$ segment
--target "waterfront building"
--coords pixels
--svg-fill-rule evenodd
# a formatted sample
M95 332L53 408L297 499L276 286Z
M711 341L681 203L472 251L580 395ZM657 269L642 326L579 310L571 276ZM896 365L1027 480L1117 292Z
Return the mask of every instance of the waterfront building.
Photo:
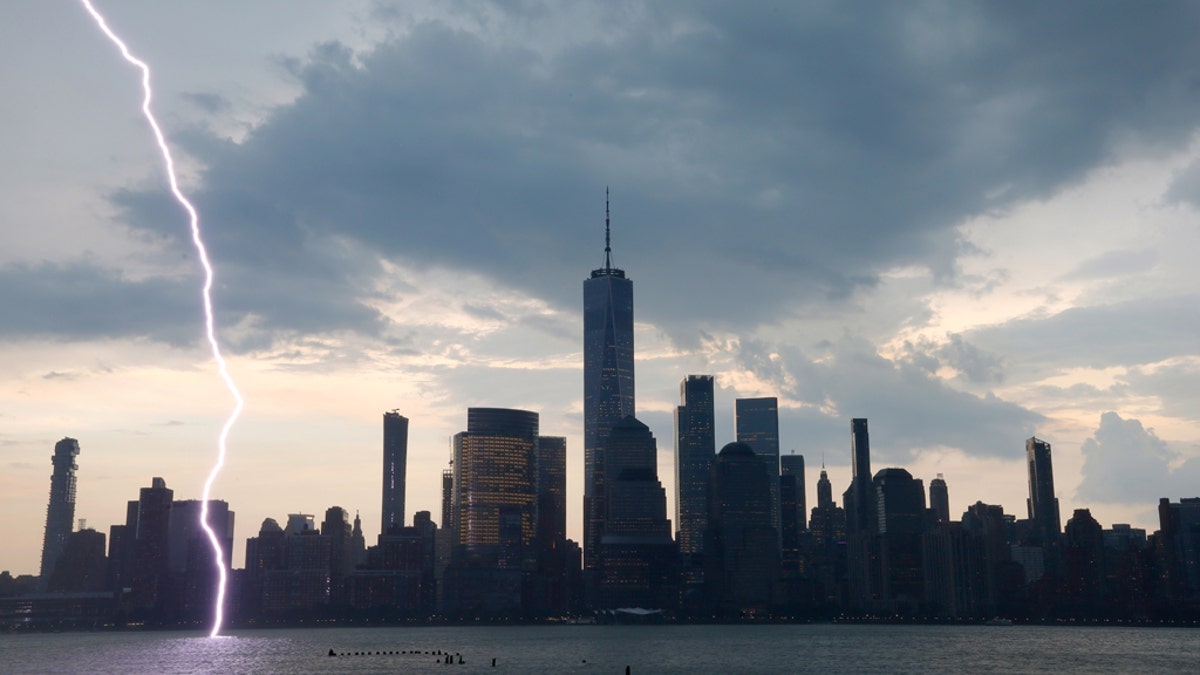
M481 564L520 569L527 555L531 554L535 534L537 499L537 456L539 416L536 412L497 408L469 408L467 430L454 435L454 490L452 507L458 555L487 561Z
M407 452L409 420L394 410L383 414L383 476L381 522L381 534L386 534L392 526L402 527L405 522L405 497Z
M583 281L584 311L584 454L585 472L583 513L584 521L583 545L584 563L589 570L598 565L597 554L606 509L604 503L604 445L611 427L625 417L635 414L634 369L634 330L633 285L623 270L612 266L610 223L606 191L605 254L603 267L593 270L589 279Z
M1055 495L1050 443L1031 436L1026 442L1026 450L1028 470L1029 496L1027 503L1028 515L1033 527L1033 533L1038 543L1044 546L1054 545L1061 533L1061 524L1058 500Z
M709 519L705 549L705 586L717 612L729 615L753 615L767 612L775 599L774 591L780 577L779 535L772 522L771 485L777 481L757 453L745 443L735 442L723 447L710 469L710 490Z
M764 464L770 478L772 525L777 532L781 532L779 488L780 462L778 412L778 403L776 397L763 397L735 400L735 425L737 442L745 444L751 448Z
M936 478L931 481L929 488L929 492L930 508L933 512L936 520L940 522L950 522L950 512L948 492L948 487L944 479L942 474L938 473Z
M78 440L71 438L64 438L56 443L52 460L53 469L47 511L40 571L40 587L45 588L53 573L58 558L63 551L73 528L76 496L76 472L78 468L75 459L80 453Z
M689 375L680 381L680 404L675 410L676 456L675 468L676 488L675 513L678 545L689 569L695 569L694 557L702 552L707 521L709 470L715 454L714 419L714 380L712 375Z
M656 475L657 457L656 440L648 427L631 415L611 427L605 450L606 513L599 551L599 583L594 606L601 609L614 609L623 607L672 608L678 603L678 550L671 535L671 523L666 516L666 494Z

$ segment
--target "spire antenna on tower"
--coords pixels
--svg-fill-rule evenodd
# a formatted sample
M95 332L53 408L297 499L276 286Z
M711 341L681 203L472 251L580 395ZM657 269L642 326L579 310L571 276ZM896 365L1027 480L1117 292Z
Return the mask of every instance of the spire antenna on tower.
M605 236L605 271L611 271L611 248L610 225L609 190L608 186L606 186L606 212L605 225L606 229Z

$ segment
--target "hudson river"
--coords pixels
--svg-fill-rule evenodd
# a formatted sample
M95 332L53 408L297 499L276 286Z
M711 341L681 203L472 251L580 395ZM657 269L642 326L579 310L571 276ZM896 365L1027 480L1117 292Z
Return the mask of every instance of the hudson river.
M696 673L1042 673L1178 673L1200 671L1200 628L850 625L808 625L600 626L568 626L296 629L237 631L218 639L177 632L76 633L0 635L0 673L338 673L624 673L627 665L633 674ZM437 651L461 655L463 663L446 664Z

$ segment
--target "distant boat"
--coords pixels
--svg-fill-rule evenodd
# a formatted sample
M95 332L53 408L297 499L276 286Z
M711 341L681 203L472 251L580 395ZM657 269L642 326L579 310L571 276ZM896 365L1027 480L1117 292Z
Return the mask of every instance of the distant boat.
M997 616L985 622L985 625L992 626L1010 626L1014 624L1011 619L1004 618Z

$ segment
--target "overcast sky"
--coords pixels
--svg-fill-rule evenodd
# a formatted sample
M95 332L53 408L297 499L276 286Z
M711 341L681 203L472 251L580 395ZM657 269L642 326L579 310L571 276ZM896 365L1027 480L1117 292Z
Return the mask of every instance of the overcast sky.
M874 469L902 465L927 482L944 473L954 514L980 499L1025 518L1024 439L1034 434L1051 442L1063 522L1079 507L1101 520L1157 529L1156 499L1200 495L1200 89L1200 8L1190 3L1038 3L418 2L282 0L185 2L96 0L113 27L154 70L155 109L181 166L183 190L196 202L217 274L218 331L247 404L215 493L237 512L235 567L264 518L341 506L360 513L371 544L380 522L382 412L396 408L410 419L407 519L418 509L440 514L440 473L470 405L537 410L543 434L568 437L569 535L579 539L582 492L582 280L603 262L604 188L611 188L614 260L635 282L638 413L658 437L660 477L674 505L672 412L683 375L716 375L718 447L732 439L735 397L779 396L782 448L805 455L811 507L822 460L839 496L849 483L849 418L869 417ZM66 435L80 440L77 515L105 533L153 476L163 476L178 498L198 498L230 402L202 340L201 270L140 109L140 80L74 1L12 0L0 20L5 105L0 107L0 352L0 568L28 574L38 569L54 442Z

